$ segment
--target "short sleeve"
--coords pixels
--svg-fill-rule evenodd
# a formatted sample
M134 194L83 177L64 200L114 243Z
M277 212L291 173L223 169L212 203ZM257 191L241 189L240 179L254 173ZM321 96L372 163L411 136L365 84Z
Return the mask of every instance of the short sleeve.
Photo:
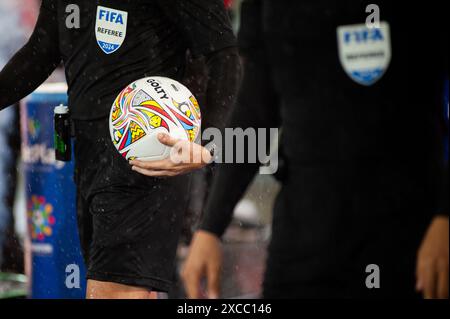
M159 0L160 5L167 17L175 23L184 37L194 56L206 55L228 47L232 47L237 45L235 36L233 32L228 14L225 9L223 0Z

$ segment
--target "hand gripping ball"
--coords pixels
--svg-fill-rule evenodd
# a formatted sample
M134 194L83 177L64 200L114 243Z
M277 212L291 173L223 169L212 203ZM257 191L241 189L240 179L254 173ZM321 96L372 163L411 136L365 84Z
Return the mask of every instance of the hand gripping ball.
M167 158L170 154L170 147L161 144L157 138L158 133L166 133L175 138L199 143L201 133L201 113L197 100L187 88L175 80L163 77L148 77L136 81L127 86L117 97L112 106L109 119L109 127L112 140L116 148L125 159L138 159L146 161L153 161Z

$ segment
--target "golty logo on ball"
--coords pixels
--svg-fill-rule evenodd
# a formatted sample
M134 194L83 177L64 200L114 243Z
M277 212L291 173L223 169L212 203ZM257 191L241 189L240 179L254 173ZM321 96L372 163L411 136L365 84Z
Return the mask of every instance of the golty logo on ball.
M201 122L201 114L199 105L193 94L184 86L178 82L168 78L160 77L151 77L138 80L127 86L117 97L113 104L110 115L110 132L113 143L121 155L127 159L157 160L167 157L170 151L168 147L160 143L157 139L157 134L163 132L179 139L194 142L198 142L200 136Z

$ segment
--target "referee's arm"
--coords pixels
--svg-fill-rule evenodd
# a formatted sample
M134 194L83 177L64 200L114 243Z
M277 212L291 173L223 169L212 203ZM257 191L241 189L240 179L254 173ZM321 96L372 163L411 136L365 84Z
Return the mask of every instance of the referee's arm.
M160 0L159 4L165 14L177 27L181 36L180 41L185 41L194 57L203 56L206 60L207 71L206 96L206 102L202 107L202 129L214 128L223 129L229 114L231 113L241 77L240 59L237 50L236 40L222 0ZM158 137L161 143L171 147L177 147L180 153L189 154L190 158L196 159L200 157L201 161L180 161L176 163L169 158L154 162L147 162L135 160L131 161L132 169L146 176L174 176L190 172L206 166L211 161L211 154L206 148L196 144L180 141L166 134Z
M201 281L205 276L207 280L207 293L209 298L218 298L220 289L220 279L221 259L220 238L232 220L233 209L244 193L259 168L259 163L248 163L244 164L219 164L216 170L210 192L199 229L194 236L188 257L184 266L182 275L188 298L199 298ZM265 50L261 29L261 1L246 1L242 7L242 25L239 36L239 45L244 62L244 75L238 99L229 124L230 127L251 128L266 128L279 127L280 123L279 104L279 98L272 82L272 74Z
M53 0L43 0L40 10L40 13L34 30L27 44L18 51L7 64L0 73L0 110L15 103L35 90L40 84L44 82L60 63L61 58L58 46L58 30L56 12L56 2Z

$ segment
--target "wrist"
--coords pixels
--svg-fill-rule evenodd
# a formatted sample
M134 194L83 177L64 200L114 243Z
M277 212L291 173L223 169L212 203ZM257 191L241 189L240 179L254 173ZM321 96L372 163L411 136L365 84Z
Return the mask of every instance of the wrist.
M217 245L221 245L221 239L215 234L211 232L204 230L197 230L194 235L192 241L193 242L199 241L200 242L206 242L213 243Z
M447 215L436 215L432 220L432 222L437 223L448 223L449 221L449 216Z
M211 239L218 241L221 241L220 237L218 235L211 231L203 229L199 229L195 232L194 237L194 239L199 237Z

